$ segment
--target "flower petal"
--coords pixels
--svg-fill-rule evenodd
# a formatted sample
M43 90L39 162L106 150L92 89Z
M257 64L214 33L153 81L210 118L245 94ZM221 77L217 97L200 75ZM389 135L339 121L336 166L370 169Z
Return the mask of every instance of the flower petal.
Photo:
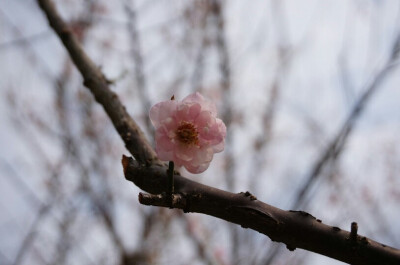
M166 131L164 127L161 127L156 130L156 136L155 138L157 147L165 151L172 151L174 148L174 144L172 141L173 138L169 137L168 135L168 131Z
M177 107L178 103L174 100L167 100L169 101L164 101L156 104L150 109L149 114L150 119L155 128L158 128L162 122L166 119L170 117L173 117Z
M158 147L157 145L155 149L155 150L159 159L163 161L173 161L174 159L174 155L172 151L169 152L164 150L163 149Z
M197 151L198 147L194 146L186 146L182 144L178 143L175 145L174 154L175 156L183 161L187 162L192 161Z
M176 115L176 119L179 121L183 121L190 122L195 120L199 114L202 108L200 104L198 103L187 103L185 104L180 104L177 109Z
M224 149L225 142L224 140L222 141L218 144L217 145L213 145L213 147L214 153L218 153L223 151Z
M210 140L214 138L215 137L212 133L212 128L216 126L216 122L214 117L213 117L209 111L202 111L198 116L196 120L195 121L196 126L197 126L200 137L206 140Z
M213 116L216 116L217 114L217 110L216 105L212 102L208 100L207 100L198 92L196 92L189 95L182 100L182 103L190 103L188 102L194 103L192 102L198 103L201 105L202 109L202 111L210 111Z
M198 174L204 172L209 166L210 163L205 163L198 166L186 165L183 166L191 173L196 174Z

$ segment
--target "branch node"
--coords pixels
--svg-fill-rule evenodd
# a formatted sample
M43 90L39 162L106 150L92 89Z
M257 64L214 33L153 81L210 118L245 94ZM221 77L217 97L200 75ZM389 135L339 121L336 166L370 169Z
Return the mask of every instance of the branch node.
M365 237L362 237L361 239L361 243L364 245L368 245L369 244L369 240Z
M128 157L124 155L123 154L121 161L123 168L124 175L126 175L128 164L129 166L129 157Z
M289 210L289 212L295 213L301 215L299 216L307 217L311 217L312 219L316 219L314 216L307 212L303 211Z
M251 201L257 200L257 197L252 194L248 191L244 192L240 192L239 194L243 194L245 197L249 197Z
M185 197L181 194L172 194L172 200L171 202L171 197L164 192L165 193L155 195L151 194L143 193L139 193L138 198L140 203L144 205L153 206L158 206L165 207L183 209L184 213L187 208L187 201Z
M297 248L291 245L287 244L286 244L286 247L289 251L293 251Z

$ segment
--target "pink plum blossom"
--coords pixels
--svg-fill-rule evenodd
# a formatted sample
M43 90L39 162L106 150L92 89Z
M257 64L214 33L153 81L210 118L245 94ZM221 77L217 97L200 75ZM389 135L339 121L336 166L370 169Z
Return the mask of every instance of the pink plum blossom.
M212 159L214 154L224 150L224 146L226 133L226 127L222 120L216 117L217 113L215 104L205 99L200 93L196 92L188 96L181 101L173 100L163 101L154 105L150 110L150 118L156 130L155 134L156 152L159 158L164 161L173 161L178 166L184 166L190 173L201 173L207 169Z

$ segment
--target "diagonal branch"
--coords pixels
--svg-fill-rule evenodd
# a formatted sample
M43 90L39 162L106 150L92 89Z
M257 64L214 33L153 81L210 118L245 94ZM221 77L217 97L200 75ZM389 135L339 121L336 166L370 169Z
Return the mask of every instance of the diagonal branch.
M48 0L37 0L41 8L45 13L50 25L60 38L74 63L79 70L84 80L84 84L93 94L97 102L101 104L124 142L126 147L136 160L143 164L150 164L154 161L158 161L155 153L146 139L142 131L128 113L116 94L108 87L110 83L96 65L87 55L67 24L63 20L59 15L52 1Z
M185 212L193 212L205 214L219 218L259 232L268 236L271 240L284 243L290 251L300 248L324 255L351 264L400 264L400 250L392 248L357 234L354 230L350 233L339 228L326 225L308 213L301 211L285 211L262 202L248 192L236 194L221 190L195 182L176 174L174 178L176 191L172 203L173 207L181 209ZM132 182L143 190L152 194L139 193L139 200L142 204L166 207L170 207L166 194L166 166L155 165L150 167L143 167L131 158L124 156L122 162L126 179Z

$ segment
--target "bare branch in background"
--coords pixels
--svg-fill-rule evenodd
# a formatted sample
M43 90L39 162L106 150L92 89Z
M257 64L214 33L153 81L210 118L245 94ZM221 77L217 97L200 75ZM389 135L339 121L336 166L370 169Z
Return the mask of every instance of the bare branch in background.
M137 12L135 8L131 6L133 5L132 1L126 1L124 6L128 19L128 30L130 39L131 51L132 60L134 64L134 72L136 87L136 91L138 91L138 97L143 107L144 113L147 113L150 109L151 104L148 95L144 70L144 64L141 47L141 44L137 27ZM154 130L152 125L149 119L145 119L146 130L153 135Z
M287 28L284 13L282 9L281 2L279 1L272 1L273 7L272 13L276 22L276 30L278 35L277 40L278 44L277 45L278 63L274 78L269 88L268 99L262 118L262 133L255 140L254 146L255 151L253 155L253 164L251 167L253 171L253 175L258 176L265 162L265 152L271 140L272 134L272 127L274 123L274 119L280 98L280 91L282 88L282 83L289 68L294 54L294 49L289 46L287 38ZM251 178L250 181L249 186L251 190L256 190L257 178Z
M0 253L0 261L5 264L7 264L5 265L11 264L11 263L1 250Z
M40 224L42 220L47 214L52 206L51 204L45 204L40 208L36 217L29 230L20 247L13 264L16 265L21 264L25 255L30 248L33 242L36 235L36 233Z
M357 101L352 109L352 110L337 134L320 157L313 167L310 174L305 182L298 192L294 200L293 209L297 209L300 207L304 207L307 192L320 176L323 169L327 164L336 160L340 154L349 136L354 128L356 122L363 112L368 102L371 98L381 86L381 84L397 65L396 63L397 59L397 53L394 52L398 47L394 45L392 54L389 60L380 72L376 76L371 83L365 90L365 91Z
M14 40L2 43L0 43L0 51L5 49L14 48L16 47L14 46L23 46L28 42L40 41L49 37L52 36L53 33L51 31L47 30L46 31L40 32L33 35L29 36L22 37Z
M225 263L220 259L214 255L212 247L204 240L203 239L198 237L193 230L191 222L191 220L188 220L187 216L181 212L179 212L178 215L181 216L184 224L184 229L188 236L192 241L195 246L196 251L197 249L197 254L202 261L206 264L211 265L224 265Z
M26 196L26 201L30 203L29 207L38 209L36 212L36 216L24 238L23 239L13 263L14 265L23 263L25 256L33 244L38 232L40 225L47 216L50 216L55 219L60 225L64 221L60 219L51 211L53 207L59 203L59 199L56 195L59 191L60 187L56 183L50 184L49 199L45 201L42 201L35 192L24 180L16 171L13 166L5 161L2 161L3 167L7 168L13 174L9 175L5 175L9 177L8 178L19 191ZM50 170L50 182L56 182L56 175L59 169L58 167L52 167ZM79 244L75 244L75 246L86 258L87 264L93 264L92 260L87 255L83 249L81 248Z
M194 60L194 69L190 80L192 88L192 91L197 91L202 92L204 88L204 83L205 58L207 55L207 50L211 43L209 29L210 23L208 22L211 15L210 5L210 1L204 1L200 2L193 2L193 4L188 6L184 12L185 16L184 17L187 21L186 23L190 26L189 31L197 33L199 39L195 39L198 44Z

